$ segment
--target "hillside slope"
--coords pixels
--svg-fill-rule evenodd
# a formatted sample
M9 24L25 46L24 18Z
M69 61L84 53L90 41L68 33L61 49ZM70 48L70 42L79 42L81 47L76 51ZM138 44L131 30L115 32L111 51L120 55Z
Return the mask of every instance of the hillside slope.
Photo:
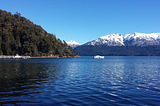
M13 55L18 54L22 55L39 56L46 56L52 54L52 55L67 56L75 56L71 47L67 45L67 44L64 40L64 44L60 39L57 39L55 35L48 33L40 26L35 24L28 19L25 19L27 18L21 16L21 14L17 12L13 15L9 12L8 12L1 10L0 11L0 55Z

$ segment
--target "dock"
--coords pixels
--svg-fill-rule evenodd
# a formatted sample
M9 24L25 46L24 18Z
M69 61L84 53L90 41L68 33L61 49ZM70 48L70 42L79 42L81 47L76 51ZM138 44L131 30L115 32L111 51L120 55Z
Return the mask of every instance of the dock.
M2 55L1 57L0 55L0 59L28 59L32 57L29 56L21 56L17 55L15 56L10 56Z

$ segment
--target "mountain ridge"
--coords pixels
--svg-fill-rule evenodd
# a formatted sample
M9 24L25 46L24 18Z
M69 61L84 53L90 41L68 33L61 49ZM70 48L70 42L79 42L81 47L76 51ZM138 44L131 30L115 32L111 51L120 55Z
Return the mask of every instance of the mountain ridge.
M88 42L83 45L100 45L115 46L134 46L136 45L141 46L156 45L160 45L160 33L152 33L148 34L146 33L142 33L134 32L136 33L122 35L117 33L106 35L94 40Z
M73 50L76 54L78 51L79 55L101 55L118 56L159 56L160 54L160 33L149 33L151 34L142 33L134 32L136 33L122 35L117 33L106 35L94 40L88 42L84 44L73 49Z
M109 34L104 36L99 37L99 38L88 42L84 44L81 44L84 45L99 45L114 46L136 46L134 45L141 46L156 45L160 45L160 33L141 33L135 32L131 34L127 34L123 35L118 33ZM78 43L78 42L71 40L72 41L67 41L65 42L73 48L76 48L77 46L81 46L82 45Z

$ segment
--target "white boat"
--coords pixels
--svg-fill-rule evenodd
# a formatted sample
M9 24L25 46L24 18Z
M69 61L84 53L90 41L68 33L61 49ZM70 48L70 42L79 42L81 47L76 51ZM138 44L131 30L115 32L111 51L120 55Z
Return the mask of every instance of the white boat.
M104 59L104 56L97 55L93 57L95 58L93 59Z

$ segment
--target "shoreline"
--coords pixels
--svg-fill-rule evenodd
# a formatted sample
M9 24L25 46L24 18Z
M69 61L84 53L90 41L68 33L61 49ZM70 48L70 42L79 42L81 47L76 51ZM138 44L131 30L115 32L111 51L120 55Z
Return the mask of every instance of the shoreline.
M28 56L19 56L19 54L17 58L17 56L7 55L0 55L0 59L34 59L38 58L36 59L41 58L80 58L82 57L78 55L72 56L65 56L59 57L58 55L50 56L38 56L34 57Z
M31 57L31 59L42 58L80 58L82 57L77 55L75 56L65 56L61 57L57 56L41 56L35 57Z

